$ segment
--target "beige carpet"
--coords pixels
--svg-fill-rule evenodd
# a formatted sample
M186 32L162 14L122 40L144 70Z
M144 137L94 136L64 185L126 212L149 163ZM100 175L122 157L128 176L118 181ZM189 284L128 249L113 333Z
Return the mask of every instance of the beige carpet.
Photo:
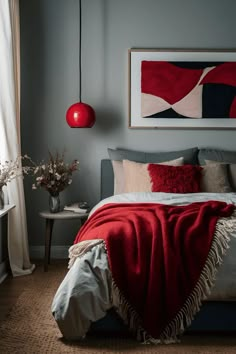
M64 343L60 333L50 311L51 302L57 288L63 278L66 271L66 267L59 264L54 264L49 267L49 272L44 273L41 265L37 268L33 275L29 276L26 285L24 279L24 284L25 288L19 297L15 305L0 326L0 353L9 354L17 353L22 354L27 353L31 354L42 353L82 353L86 354L103 353L149 353L172 354L189 354L193 353L204 354L215 354L222 353L227 354L236 353L236 340L235 336L204 336L196 335L192 336L188 335L184 336L181 344L156 346L142 345L130 338L108 337L89 337L81 343ZM22 280L18 279L16 281L20 282Z

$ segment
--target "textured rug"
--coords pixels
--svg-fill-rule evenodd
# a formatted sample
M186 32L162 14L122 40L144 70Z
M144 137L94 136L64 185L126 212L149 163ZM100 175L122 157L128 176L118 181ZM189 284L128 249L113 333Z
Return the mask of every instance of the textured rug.
M50 308L54 294L65 274L67 270L65 265L58 264L54 264L49 266L49 271L45 274L42 267L39 265L33 275L28 276L26 284L24 279L24 289L14 306L4 320L0 323L0 353L9 354L20 353L18 354L55 353L81 353L85 354L106 353L132 353L189 354L193 353L202 354L227 354L236 353L236 338L232 336L204 336L196 335L192 336L188 335L184 336L181 344L155 346L138 344L134 339L127 337L103 337L90 336L82 342L72 343L67 343L63 341L59 330L51 314ZM17 279L18 283L22 280Z

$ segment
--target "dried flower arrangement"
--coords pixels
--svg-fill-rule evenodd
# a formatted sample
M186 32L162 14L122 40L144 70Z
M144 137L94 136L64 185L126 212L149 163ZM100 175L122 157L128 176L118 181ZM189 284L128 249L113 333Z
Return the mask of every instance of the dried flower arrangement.
M30 162L30 166L26 166L25 169L27 169L26 173L32 174L35 179L35 184L34 182L31 189L43 188L49 192L52 196L56 196L68 186L72 183L72 176L73 172L77 171L79 163L76 159L69 163L64 162L64 153L61 154L57 153L54 155L49 152L49 157L48 161L42 161L38 163L34 162L29 156L25 155L24 158Z
M0 189L2 189L2 187L8 185L6 184L17 177L22 176L23 173L21 168L21 159L23 159L19 156L14 161L12 160L6 161L3 163L4 162L0 162Z

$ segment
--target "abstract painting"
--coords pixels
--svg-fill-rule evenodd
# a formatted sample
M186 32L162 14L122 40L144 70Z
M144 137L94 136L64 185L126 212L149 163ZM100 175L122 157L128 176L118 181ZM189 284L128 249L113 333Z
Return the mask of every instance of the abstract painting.
M175 50L171 51L136 49L130 49L129 54L130 84L130 107L129 127L150 128L198 128L225 129L236 128L236 51L222 51L218 50L212 51L191 51Z

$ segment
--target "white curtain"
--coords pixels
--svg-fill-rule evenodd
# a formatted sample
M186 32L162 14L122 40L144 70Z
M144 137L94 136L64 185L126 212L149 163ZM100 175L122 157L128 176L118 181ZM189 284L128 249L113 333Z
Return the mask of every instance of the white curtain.
M11 160L15 160L16 157L21 155L20 126L20 42L19 9L19 0L0 0L0 161ZM7 187L8 198L10 204L14 204L17 206L9 213L8 232L8 251L10 264L13 276L17 276L29 274L34 270L35 266L30 263L29 255L25 203L23 184L22 178L17 178L9 183Z

